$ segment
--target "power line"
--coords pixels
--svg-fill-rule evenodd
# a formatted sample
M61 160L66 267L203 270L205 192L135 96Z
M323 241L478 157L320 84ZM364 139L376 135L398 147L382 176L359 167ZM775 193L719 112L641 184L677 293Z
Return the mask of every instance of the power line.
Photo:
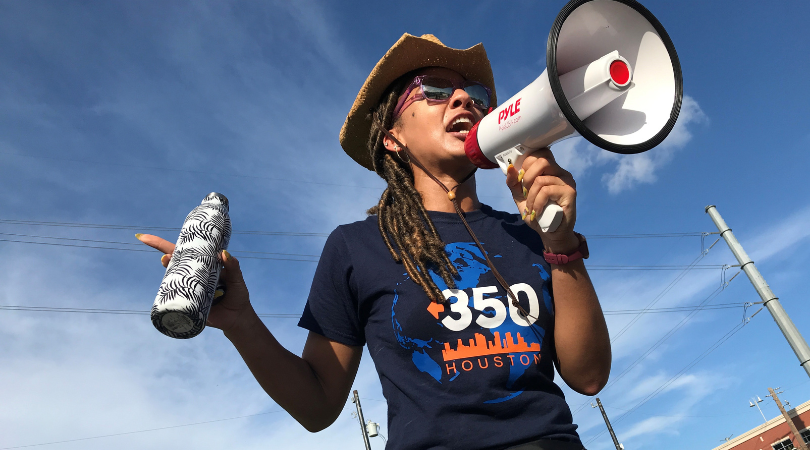
M615 271L619 270L650 271L691 270L714 270L728 267L724 265L703 265L693 264L688 266L680 265L589 265L587 269L595 271ZM240 250L232 250L231 253L241 258L297 261L316 262L320 255ZM8 233L0 232L0 235L9 236L91 243L95 243L142 247L142 243L61 237L15 233ZM54 243L5 239L0 239L0 242L6 242L87 248L128 251L151 252L152 250L140 248L138 249L98 246L74 244ZM293 259L273 257L269 258L264 258L242 255L242 253L287 256L306 258L315 258L315 260L309 259Z
M659 301L680 281L697 265L697 263L705 257L709 250L709 249L701 252L681 273L676 276L674 280L667 285L645 308L646 309L654 305ZM624 333L638 321L643 314L640 314L623 327L611 340L612 343L619 339Z
M111 434L74 439L57 441L25 445L21 446L7 447L0 448L0 450L8 450L26 448L49 445L81 441L111 437L135 434L170 429L200 425L233 420L283 412L279 410L262 413L240 416L229 418L200 422L149 429Z
M239 178L262 179L273 181L278 181L298 184L300 180L287 179L283 178L229 173L217 172L217 173L176 168L170 168L155 166L145 166L129 164L81 160L66 158L32 155L26 155L13 152L4 151L3 153L10 154L21 157L56 160L87 164L91 164L120 167L154 170L159 170L207 175L212 175L218 177L226 176ZM307 180L308 184L369 189L381 191L384 187L377 187L317 182Z
M697 357L693 361L648 395L612 423L617 423L624 419L656 396L680 378L685 373L701 361L745 326L762 308L749 317L736 325L728 332ZM603 430L585 443L589 444L606 432Z
M82 228L119 229L132 230L175 231L179 231L180 227L164 227L132 225L99 224L87 223L44 221L25 220L9 219L0 219L0 224L19 225L29 225L59 227ZM620 234L588 235L588 239L616 239L639 238L675 238L691 236L696 237L705 235L707 233L695 232L687 232L685 233L642 233ZM329 233L312 233L290 232L266 231L240 231L234 230L232 234L295 236L305 236L328 237Z
M688 415L684 414L670 415L656 414L646 416L650 418L655 417L678 418L707 418L728 417L733 416L738 417L739 413L735 412L735 413L716 415ZM606 409L611 409L626 412L631 410L609 406L605 406Z
M125 225L99 224L67 222L53 222L24 220L4 219L0 219L0 224L17 225L26 225L73 228L110 229L130 230L137 231L167 231L180 232L180 227L165 227L147 226ZM234 230L231 234L256 235L279 236L314 237L329 237L328 233L283 232L273 231L242 231Z
M587 270L629 270L652 271L686 270L714 270L726 267L725 265L698 265L693 265L587 265Z
M650 302L645 307L640 313L636 314L634 318L619 331L616 336L611 338L611 344L619 338L645 314L653 310L652 306L662 299L675 285L685 277L688 272L692 270L697 263L704 258L713 245L717 243L717 241L708 249L704 250L679 274ZM588 405L588 400L579 405L576 409L572 410L572 415L575 415ZM615 380L612 380L609 385L614 384ZM635 361L637 362L645 356Z
M137 252L144 252L155 253L155 249L121 248L75 244L57 243L29 241L4 239L0 239L0 242L6 242L30 244L56 246L64 247L83 248ZM253 259L266 260L287 261L310 262L318 262L320 256L316 255L285 254L283 253L257 252L248 252L252 253L275 254L297 256L301 258L268 257L250 256L241 254L234 252L233 254L241 259ZM125 244L130 245L126 243L117 242L117 244ZM59 238L50 238L53 239L61 239ZM311 258L309 259L302 259L304 258Z
M691 236L698 237L705 235L703 232L686 232L682 233L646 233L624 234L590 234L586 237L590 240L593 239L626 239L630 238L634 239L645 238L675 238Z
M112 241L74 238L51 236L34 235L26 234L12 233L8 233L0 232L0 235L9 236L22 237L65 240L82 242L103 243L123 245L127 245L143 247L143 243Z
M90 437L65 440L42 443L11 447L6 447L0 448L0 450L9 450L65 443L96 439L149 432L200 425L247 418L283 412L286 412L281 410L267 412L222 419L213 420L188 424L170 426L143 430L110 434ZM344 412L349 403L348 399L341 412ZM382 400L371 399L367 400L381 401Z
M0 310L13 311L42 312L74 313L89 314L133 315L150 315L151 311L145 310L110 309L90 308L55 307L45 306L9 305L0 305ZM258 317L275 318L287 318L296 319L300 318L300 314L258 313Z
M85 248L89 248L111 250L129 251L138 252L148 252L153 253L153 250L144 249L122 248L95 246L75 244L57 243L40 242L30 241L14 240L6 239L0 239L0 242L8 242L17 243L34 244L55 246L68 247Z
M88 239L82 239L62 237L23 234L7 233L0 232L1 235L37 238L43 239L62 240L86 242L99 243L106 243L111 244L136 246L141 247L138 251L151 251L147 249L143 249L144 244L140 242L135 243L131 242L112 241ZM319 255L285 253L239 250L232 250L232 252L274 255L310 257L319 258ZM16 242L31 243L27 241L14 241Z
M56 307L46 306L13 305L0 305L0 310L15 311L42 312L79 313L90 314L140 315L149 315L151 311L145 310L111 309L91 308ZM632 314L649 313L675 313L692 311L692 313L710 309L733 309L744 307L746 303L729 303L725 304L712 305L714 307L696 306L690 306L666 308L647 310L605 310L604 315ZM258 317L279 318L300 318L300 314L258 313Z
M643 360L658 348L684 326L697 312L701 311L704 307L721 293L734 277L727 282L727 283L719 287L708 296L695 308L685 317L671 329L646 351L633 362L629 365L617 376L613 377L611 381L605 388L615 385L618 381L635 367Z
M692 306L670 307L663 308L616 310L604 310L603 315L622 315L654 313L664 313L687 312L693 311L696 312L707 310L736 309L745 306L746 303L739 302L735 303L728 303L722 304L701 306L701 305Z

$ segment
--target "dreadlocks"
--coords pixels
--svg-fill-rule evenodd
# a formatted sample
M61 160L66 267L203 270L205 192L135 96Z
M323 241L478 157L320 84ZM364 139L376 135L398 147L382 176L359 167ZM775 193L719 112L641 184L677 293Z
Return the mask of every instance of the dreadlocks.
M379 227L382 237L394 260L402 263L411 279L421 286L429 298L434 302L445 303L444 296L428 272L432 268L451 289L455 287L454 277L459 276L444 250L445 246L424 207L421 194L415 189L413 172L410 165L385 148L383 142L385 136L379 126L389 130L396 125L393 115L400 92L412 78L411 74L406 74L393 83L369 117L372 125L367 145L372 159L374 171L388 183L377 205L368 210L369 215L377 214Z

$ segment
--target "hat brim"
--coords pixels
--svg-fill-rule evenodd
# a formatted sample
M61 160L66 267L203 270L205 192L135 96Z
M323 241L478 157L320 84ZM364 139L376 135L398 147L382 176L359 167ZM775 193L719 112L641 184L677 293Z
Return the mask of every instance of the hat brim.
M341 129L339 139L343 150L358 163L370 170L374 170L367 146L372 123L366 118L372 111L389 85L401 76L411 71L428 67L440 67L454 70L467 79L479 82L490 88L492 92L492 106L497 105L496 100L493 74L485 49L481 43L467 49L456 49L445 46L432 35L414 36L406 33L394 44L375 66L361 88Z

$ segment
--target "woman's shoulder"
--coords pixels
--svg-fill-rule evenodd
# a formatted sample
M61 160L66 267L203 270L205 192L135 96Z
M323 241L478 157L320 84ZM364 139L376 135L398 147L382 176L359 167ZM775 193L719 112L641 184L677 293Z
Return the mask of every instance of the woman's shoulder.
M363 220L340 225L332 232L332 235L340 235L343 239L348 240L367 239L372 234L379 235L379 231L377 215L371 215Z

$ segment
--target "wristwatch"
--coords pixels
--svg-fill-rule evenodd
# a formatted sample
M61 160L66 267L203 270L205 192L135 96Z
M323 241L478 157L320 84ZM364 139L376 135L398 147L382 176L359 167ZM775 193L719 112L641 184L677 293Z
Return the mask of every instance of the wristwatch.
M543 255L546 261L550 264L559 265L563 265L579 259L587 259L589 256L589 252L586 239L583 235L575 232L576 235L580 242L579 246L572 254L557 254L544 251Z

